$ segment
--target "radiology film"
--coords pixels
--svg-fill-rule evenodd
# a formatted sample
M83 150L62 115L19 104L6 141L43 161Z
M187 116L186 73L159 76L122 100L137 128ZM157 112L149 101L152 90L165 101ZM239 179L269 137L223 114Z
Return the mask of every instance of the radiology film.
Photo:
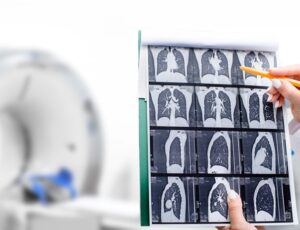
M274 177L267 177L263 178L259 177L252 178L245 178L245 195L246 217L247 221L260 223L261 222L288 222L292 221L292 214L291 205L287 200L285 196L289 193L289 183L286 178Z
M265 225L271 224L275 225L293 223L296 215L293 207L293 181L289 179L291 172L288 157L289 148L285 129L283 109L277 108L267 100L266 90L271 84L270 80L262 77L245 73L238 68L242 65L266 71L270 68L276 66L276 54L272 52L230 50L172 47L147 46L147 62L146 67L148 80L147 85L148 92L149 178L150 223L154 225L163 224L186 224L221 225L229 222L228 214L227 199L228 194L231 189L237 192L242 198L245 217L250 222Z

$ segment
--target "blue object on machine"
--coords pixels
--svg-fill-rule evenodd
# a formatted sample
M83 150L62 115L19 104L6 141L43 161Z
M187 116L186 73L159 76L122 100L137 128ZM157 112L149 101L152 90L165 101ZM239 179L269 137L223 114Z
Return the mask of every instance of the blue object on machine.
M295 150L292 149L291 152L292 156L295 155Z
M77 193L73 183L73 175L68 169L64 168L54 175L35 175L30 177L29 180L30 181L29 186L26 186L26 189L39 200L42 204L47 204L51 202L66 200L73 199L76 197Z

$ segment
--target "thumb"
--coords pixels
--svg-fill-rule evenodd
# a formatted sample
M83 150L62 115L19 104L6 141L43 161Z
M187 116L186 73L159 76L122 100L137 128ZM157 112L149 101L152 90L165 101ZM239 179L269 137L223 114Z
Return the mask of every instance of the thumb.
M273 87L275 87L280 94L286 98L291 102L293 103L295 102L299 102L300 100L300 91L289 82L285 80L273 79L272 82Z
M233 228L236 226L242 226L246 224L247 223L243 215L242 204L241 198L240 197L234 190L230 190L228 194L228 210L232 229Z

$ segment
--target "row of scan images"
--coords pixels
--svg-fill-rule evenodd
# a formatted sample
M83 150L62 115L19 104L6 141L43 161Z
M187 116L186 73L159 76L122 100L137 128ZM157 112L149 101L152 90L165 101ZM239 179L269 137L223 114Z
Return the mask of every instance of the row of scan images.
M263 86L270 86L271 82L269 79L243 72L238 68L242 65L265 71L270 70L268 69L276 66L276 58L275 53L264 52L219 50L213 49L199 49L167 47L148 47L148 59L149 81L152 82L170 82L193 83L224 84L254 85Z
M172 126L191 127L195 126L200 127L215 127L244 128L255 128L278 129L283 129L283 123L282 108L277 108L272 102L268 102L268 95L265 89L259 89L223 87L209 87L199 86L149 85L149 100L150 126Z
M198 174L288 174L286 146L284 133L278 132L247 132L225 131L196 131L174 130L150 130L150 145L151 173Z
M244 178L236 178L210 177L206 178L178 177L157 177L151 176L151 197L152 219L152 224L199 223L229 223L227 198L230 188L241 195L243 201L246 220L252 223L267 222L292 222L292 214L289 183L288 178L262 178L258 177Z

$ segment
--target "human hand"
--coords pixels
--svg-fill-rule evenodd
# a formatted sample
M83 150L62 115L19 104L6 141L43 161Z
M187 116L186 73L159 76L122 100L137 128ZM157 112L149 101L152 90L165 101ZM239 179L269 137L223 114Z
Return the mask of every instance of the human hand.
M290 66L270 69L269 73L274 76L278 76L279 78L277 79L272 80L272 86L266 91L269 95L268 101L271 102L275 103L275 107L277 108L282 106L284 102L284 98L288 99L290 102L292 112L295 120L299 122L300 122L300 91L290 83L284 79L280 79L280 77L281 76L287 76L293 79L300 80L300 65L292 65L294 66Z
M246 221L243 215L242 204L241 198L240 197L234 190L230 190L229 194L228 195L228 209L230 221L230 226L222 227L217 227L218 230L264 230L264 227L256 227Z

